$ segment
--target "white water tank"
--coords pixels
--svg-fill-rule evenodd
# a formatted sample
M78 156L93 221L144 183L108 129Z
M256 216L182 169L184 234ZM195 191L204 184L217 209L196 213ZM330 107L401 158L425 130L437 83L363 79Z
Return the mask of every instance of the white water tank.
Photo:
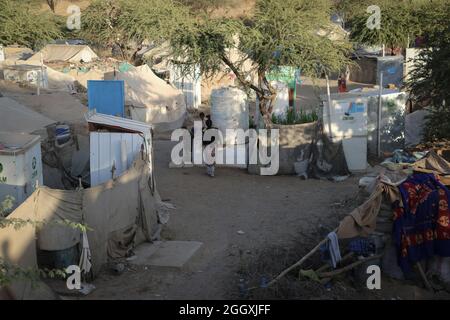
M226 129L243 129L245 132L249 127L249 111L248 107L247 94L243 91L237 88L231 87L224 87L213 90L211 94L211 119L214 127L218 128L222 132L225 144L230 145L238 143L237 138L237 133L226 135Z
M272 81L271 84L273 86L276 91L276 97L272 111L272 115L278 116L285 117L289 106L289 88L287 84L283 82L276 81Z

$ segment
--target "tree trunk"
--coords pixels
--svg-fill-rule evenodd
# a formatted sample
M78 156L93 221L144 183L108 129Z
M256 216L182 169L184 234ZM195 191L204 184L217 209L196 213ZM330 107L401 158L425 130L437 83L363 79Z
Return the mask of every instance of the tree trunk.
M253 81L248 81L243 75L233 62L229 60L225 53L221 58L222 60L233 72L242 86L255 92L258 98L259 102L259 111L263 118L266 128L270 129L272 126L271 115L273 107L273 103L276 96L276 92L269 82L266 77L266 69L258 69L258 86L251 82Z
M47 0L47 3L53 13L55 13L56 5L57 0Z
M266 128L270 129L273 123L272 122L271 115L273 110L273 106L276 96L276 92L272 85L270 84L265 75L265 71L259 71L258 74L259 81L258 85L260 90L263 94L257 94L259 102L259 111L263 118Z

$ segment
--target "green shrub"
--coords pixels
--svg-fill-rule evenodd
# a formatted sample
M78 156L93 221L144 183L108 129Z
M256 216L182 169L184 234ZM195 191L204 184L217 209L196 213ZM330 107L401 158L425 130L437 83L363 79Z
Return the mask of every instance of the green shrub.
M276 124L287 125L299 124L308 123L314 122L318 120L318 116L316 111L314 110L308 113L302 110L297 113L293 108L287 107L285 115L276 115L272 113L272 123Z

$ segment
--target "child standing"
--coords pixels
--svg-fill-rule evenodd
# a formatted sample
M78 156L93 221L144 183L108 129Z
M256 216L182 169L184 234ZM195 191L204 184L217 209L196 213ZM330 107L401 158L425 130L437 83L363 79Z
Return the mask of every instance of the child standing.
M215 159L216 147L215 138L213 135L210 142L207 142L207 144L205 148L205 152L206 154L205 159L207 171L207 173L210 177L214 177L215 171ZM212 120L211 120L209 115L207 116L206 125L207 129L211 129L212 127Z

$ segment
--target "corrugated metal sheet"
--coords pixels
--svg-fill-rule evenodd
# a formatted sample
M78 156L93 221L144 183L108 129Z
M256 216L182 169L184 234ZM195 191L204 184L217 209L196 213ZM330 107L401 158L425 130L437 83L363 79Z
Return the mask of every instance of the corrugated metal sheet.
M119 176L128 169L130 168L135 158L141 152L141 146L144 142L143 138L140 134L124 133L98 132L90 132L90 165L91 187L101 184L113 178L112 168L114 167L114 178Z
M181 90L184 95L186 106L189 108L198 109L201 103L201 83L202 79L201 76L200 67L196 67L192 75L183 75L183 71L175 66L171 66L170 73L170 80L176 88Z
M120 117L124 117L125 93L123 80L88 80L88 102L89 110L93 110L95 109L97 113L101 113Z

